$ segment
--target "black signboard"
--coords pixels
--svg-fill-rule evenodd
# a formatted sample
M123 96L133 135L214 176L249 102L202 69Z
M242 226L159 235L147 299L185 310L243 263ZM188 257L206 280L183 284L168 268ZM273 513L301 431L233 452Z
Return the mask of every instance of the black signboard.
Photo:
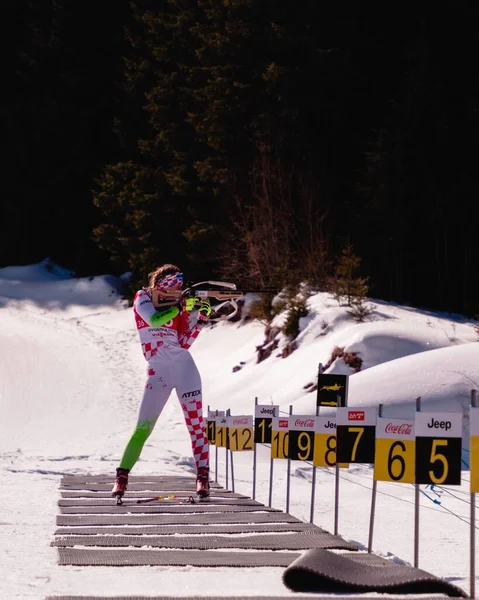
M347 406L348 382L348 375L332 374L326 374L318 373L318 382L316 406L330 407L334 407L338 406L343 407Z

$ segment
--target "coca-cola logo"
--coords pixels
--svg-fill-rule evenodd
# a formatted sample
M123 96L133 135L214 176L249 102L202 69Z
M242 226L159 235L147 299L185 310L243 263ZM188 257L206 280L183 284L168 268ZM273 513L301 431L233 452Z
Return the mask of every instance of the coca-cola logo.
M357 410L359 411L348 411L348 420L351 421L364 421L365 417L365 411L361 411Z
M279 419L278 424L280 428L287 428L288 426L288 420L286 419Z
M242 417L238 418L234 418L233 420L233 424L236 425L248 425L248 418L246 417Z
M297 427L308 428L312 428L314 427L314 423L313 419L296 419L294 425Z
M404 423L398 424L388 423L385 428L385 433L405 435L410 435L412 432L412 424L408 423Z

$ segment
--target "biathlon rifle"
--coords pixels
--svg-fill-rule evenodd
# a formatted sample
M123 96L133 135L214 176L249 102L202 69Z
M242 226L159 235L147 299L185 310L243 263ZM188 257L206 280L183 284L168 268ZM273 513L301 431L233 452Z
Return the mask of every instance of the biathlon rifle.
M248 293L262 294L260 293L276 294L278 290L272 289L257 289L237 290L236 284L228 282L208 280L194 284L186 289L182 292L182 297L189 298L193 297L201 299L213 298L221 302L213 307L214 311L217 312L223 307L230 303L234 310L222 318L227 319L231 319L238 311L238 305L236 300ZM209 321L218 321L222 317L212 317Z
M221 319L229 319L236 315L239 307L236 300L248 293L259 293L277 294L277 289L256 289L238 290L235 283L209 280L196 283L181 291L164 293L158 290L152 290L152 299L155 306L165 306L177 304L182 298L196 298L201 299L212 298L220 302L213 307L214 312L218 312L223 307L229 304L233 307L233 311L226 315L210 318L210 321L217 321ZM172 298L173 293L177 297Z

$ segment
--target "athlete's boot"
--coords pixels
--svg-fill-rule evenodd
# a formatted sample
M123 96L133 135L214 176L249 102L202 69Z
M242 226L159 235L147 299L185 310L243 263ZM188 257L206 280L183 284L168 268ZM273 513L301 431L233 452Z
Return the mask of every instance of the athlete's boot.
M122 498L127 488L128 481L128 477L129 469L116 468L116 477L114 485L112 491L112 497L117 497L117 504L122 504Z
M210 492L209 481L209 468L205 467L200 467L202 468L198 468L197 474L196 487L196 491L199 498L207 498Z

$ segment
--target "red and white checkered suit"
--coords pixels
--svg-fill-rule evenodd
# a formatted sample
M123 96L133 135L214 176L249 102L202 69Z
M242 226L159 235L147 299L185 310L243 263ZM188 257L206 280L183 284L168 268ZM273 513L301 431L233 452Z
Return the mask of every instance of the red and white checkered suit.
M150 320L156 310L151 301L151 297L147 290L141 290L135 295L134 306L134 314L144 356L147 361L147 377L139 410L136 430L132 437L139 431L151 433L173 389L175 390L183 411L185 422L190 435L193 453L197 468L208 467L209 447L202 412L202 387L201 378L195 363L188 349L199 334L200 328L196 326L190 327L188 314L183 306L180 313L160 327L152 327ZM143 445L147 436L142 435L136 438L141 437Z

